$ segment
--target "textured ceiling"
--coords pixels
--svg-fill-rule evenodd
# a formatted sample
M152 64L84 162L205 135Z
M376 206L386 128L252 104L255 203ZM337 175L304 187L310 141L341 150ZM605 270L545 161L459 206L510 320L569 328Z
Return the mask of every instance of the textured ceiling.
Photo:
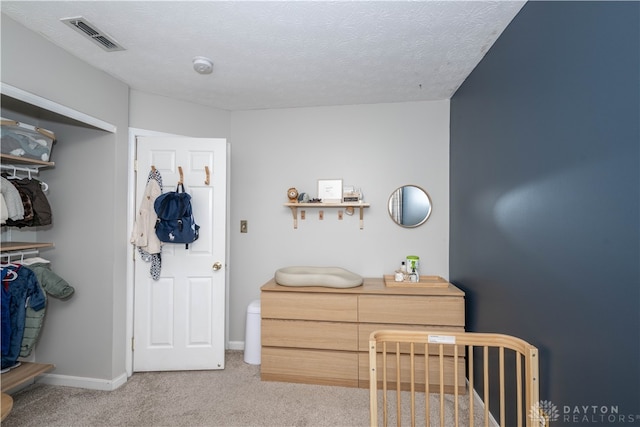
M482 58L523 5L525 1L390 1L353 1L337 2L315 1L108 1L1 1L0 6L2 12L78 57L138 90L228 110L238 110L415 101L449 99ZM125 47L125 51L107 52L59 21L63 18L82 16ZM194 56L206 56L214 61L213 74L199 75L191 68Z

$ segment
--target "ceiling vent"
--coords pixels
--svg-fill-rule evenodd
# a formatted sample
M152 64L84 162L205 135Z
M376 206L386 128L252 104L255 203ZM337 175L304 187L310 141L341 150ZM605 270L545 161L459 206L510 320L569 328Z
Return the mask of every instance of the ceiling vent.
M100 30L94 25L82 17L76 17L72 18L63 18L61 21L98 45L105 50L109 52L125 50L125 48L121 46L111 37L104 32Z

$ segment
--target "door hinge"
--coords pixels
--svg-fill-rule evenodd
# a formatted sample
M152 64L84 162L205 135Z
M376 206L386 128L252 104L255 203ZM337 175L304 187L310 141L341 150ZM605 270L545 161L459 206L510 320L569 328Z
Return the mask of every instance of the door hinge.
M136 159L134 159L134 171L137 172L138 170L138 160Z
M133 352L135 349L135 339L133 336L131 340L131 346Z

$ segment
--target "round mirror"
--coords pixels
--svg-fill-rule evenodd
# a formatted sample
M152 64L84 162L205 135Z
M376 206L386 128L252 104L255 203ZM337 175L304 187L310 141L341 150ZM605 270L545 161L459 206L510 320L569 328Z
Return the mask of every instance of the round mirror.
M391 217L398 225L405 227L416 227L424 223L430 216L432 209L432 204L429 196L426 191L419 187L414 185L407 185L397 189L391 194L388 204L388 210Z

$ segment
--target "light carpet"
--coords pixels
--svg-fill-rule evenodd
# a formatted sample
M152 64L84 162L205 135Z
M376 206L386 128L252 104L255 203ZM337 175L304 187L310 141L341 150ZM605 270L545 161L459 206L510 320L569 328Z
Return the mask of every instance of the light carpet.
M260 366L245 364L241 351L227 351L225 370L135 373L123 386L113 391L100 391L40 384L36 383L14 394L13 412L1 424L6 427L30 426L280 426L367 426L369 422L369 391L366 389L260 381ZM468 425L466 397L461 402L462 425ZM437 396L431 395L431 404L438 406ZM448 396L448 405L451 406L452 398ZM450 415L447 425L453 425Z

